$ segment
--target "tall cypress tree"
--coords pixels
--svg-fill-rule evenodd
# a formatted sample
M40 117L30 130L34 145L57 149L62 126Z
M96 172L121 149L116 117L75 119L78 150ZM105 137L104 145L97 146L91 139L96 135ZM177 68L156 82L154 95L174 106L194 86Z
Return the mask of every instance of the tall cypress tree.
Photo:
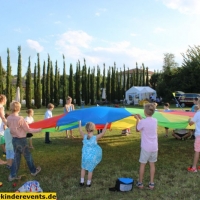
M139 86L139 74L138 65L136 61L136 84L134 85Z
M91 92L90 96L91 100L91 105L94 105L95 103L95 96L94 98L95 94L95 69L94 66L91 72L91 80L90 84Z
M89 88L87 88L88 77L87 72L87 67L85 62L84 76L85 78L85 87L84 85L85 89L85 104L87 105L89 103L89 99L87 91Z
M145 67L143 63L142 64L142 75L143 73L142 78L143 78L142 81L142 86L145 86L146 85L145 78Z
M126 75L125 70L125 66L124 64L124 68L123 79L123 96L124 96L127 89L126 84Z
M146 67L146 86L149 86L149 78L148 67Z
M53 65L51 61L50 77L50 81L51 79L50 84L50 92L51 90L50 97L50 102L53 103L54 103L54 78L53 69Z
M3 81L4 83L3 78L4 80L3 75L3 69L1 57L0 58L0 81L1 79L0 84L0 94L3 94Z
M105 62L103 65L103 75L102 84L102 88L105 88L106 84L105 70Z
M96 98L97 100L101 100L100 93L100 68L97 64L97 77L96 81L97 79L96 86Z
M62 95L63 103L63 107L66 103L67 91L67 87L66 78L67 80L66 76L65 61L65 57L63 54L63 78L62 83L63 81L63 91Z
M37 108L38 104L37 91L37 66L35 62L34 71L34 104Z
M107 99L110 103L111 101L111 68L109 67L107 74L106 87L106 91Z
M58 106L59 104L59 90L58 83L59 85L58 74L58 67L57 62L56 60L55 67L55 74L54 89L54 102L55 106Z
M88 101L91 105L91 99L90 95L91 91L91 83L90 85L91 80L90 71L90 67L88 68L87 79L87 91Z
M41 71L40 66L40 60L39 53L37 53L37 108L41 108L41 102L42 96L41 91L42 93L41 88L41 76L40 69Z
M30 57L29 55L28 67L26 75L26 106L28 109L31 108L31 104L32 96L31 91L32 87L32 83L31 70L31 64Z
M86 93L87 88L86 87L87 84L86 83L85 71L86 69L86 62L84 58L84 64L82 68L81 82L82 84L81 83L82 87L82 91L81 89L82 93L82 100L85 101L86 99L87 94Z
M18 64L17 75L17 79L16 88L19 87L20 89L20 102L22 99L22 95L23 97L22 92L23 94L22 87L22 65L21 50L21 46L18 46Z
M50 102L50 80L51 82L50 77L50 69L51 65L50 56L48 55L47 69L46 82L46 107Z
M43 70L42 85L42 105L45 106L46 104L46 65L44 60L43 66Z
M73 67L71 63L70 65L69 80L69 85L68 89L69 87L69 92L68 93L71 98L72 96L73 101L75 97L74 94L74 87L73 72Z
M128 67L127 80L127 85L126 83L127 87L127 91L130 87L130 79L129 74L130 76L129 69Z
M8 48L7 49L7 69L6 84L6 92L7 102L6 106L7 110L9 109L11 101L12 101L11 85L11 72L10 57L10 52Z

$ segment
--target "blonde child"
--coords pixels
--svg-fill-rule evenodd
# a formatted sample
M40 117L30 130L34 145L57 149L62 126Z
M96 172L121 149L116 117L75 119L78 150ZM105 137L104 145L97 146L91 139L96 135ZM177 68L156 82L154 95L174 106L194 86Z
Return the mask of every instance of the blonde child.
M82 135L83 141L82 156L81 173L80 186L84 186L84 183L85 171L88 170L88 178L86 186L89 187L91 186L91 182L94 168L99 164L102 158L102 150L100 146L98 145L97 141L105 134L106 130L108 124L107 123L101 133L95 136L93 134L95 130L95 124L91 122L87 123L85 127L87 134L84 134L83 130L82 132L81 121L79 121L79 130L81 137Z
M52 110L54 109L54 105L50 103L47 105L47 111L45 113L45 118L44 116L45 119L52 118L53 114L52 116ZM49 138L50 137L50 133L48 132L46 132L45 135L45 142L46 144L50 144L51 142Z
M15 101L10 104L10 107L11 113L8 117L7 120L7 124L10 130L10 132L13 138L12 140L15 156L14 155L14 160L11 167L11 171L9 177L8 176L8 181L12 181L16 179L20 179L22 177L17 177L17 173L19 169L20 166L21 154L23 154L30 171L32 176L36 176L41 170L41 167L37 166L39 167L36 168L33 162L32 156L28 147L26 136L27 131L28 132L32 133L36 133L41 131L41 129L31 129L23 118L19 116L20 108L21 110L21 105L19 102Z
M7 167L9 169L11 168L14 158L14 151L12 141L12 136L10 132L10 130L6 125L5 128L4 134L5 140L5 145L6 143L5 147L6 151ZM5 118L7 118L9 115L10 114L5 114Z
M25 116L25 121L29 124L33 123L34 121L33 117L34 113L33 109L29 109L25 112L29 115L26 117ZM34 148L32 142L32 138L33 134L31 133L27 133L27 136L25 137L29 138L29 148L33 148L32 149Z
M72 99L69 95L66 100L66 103L64 108L64 112L67 113L72 111L75 110L74 105L72 103ZM70 131L69 129L71 138L75 138L74 137L71 129ZM68 130L66 130L66 138L69 138Z
M5 146L4 131L4 124L8 123L7 122L5 118L4 104L5 105L6 105L7 99L5 95L1 94L0 95L0 119L1 117L0 122L0 144L3 151L3 155L5 158L6 154ZM0 159L0 164L6 164L6 162Z
M153 103L149 103L144 106L144 113L146 117L144 120L140 115L135 115L136 120L136 131L141 132L141 149L139 161L140 162L139 179L136 185L138 188L143 189L143 178L145 170L146 163L149 162L150 168L150 179L149 186L148 184L149 189L154 189L154 183L155 167L155 163L157 160L158 148L157 127L157 120L151 116L155 113L155 107Z
M189 169L186 169L190 172L197 172L197 169L200 169L200 167L197 168L197 164L199 159L200 145L200 110L198 109L193 118L191 119L189 119L189 125L191 125L195 124L195 131L194 136L195 134L194 150L195 151L194 154L193 165L187 168ZM199 99L197 103L198 107L199 108L200 106L200 101Z

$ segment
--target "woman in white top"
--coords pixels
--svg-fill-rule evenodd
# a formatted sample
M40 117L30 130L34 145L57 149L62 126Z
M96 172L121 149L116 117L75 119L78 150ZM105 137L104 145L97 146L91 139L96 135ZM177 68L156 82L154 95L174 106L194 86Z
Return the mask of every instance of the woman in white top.
M34 113L33 109L29 109L25 112L29 115L26 117L25 118L25 122L26 120L27 124L30 124L34 122L34 121L33 117ZM32 138L33 134L31 133L27 133L27 136L25 137L29 138L29 148L33 148L32 149L34 148L32 144Z
M67 113L73 111L74 109L75 111L74 106L71 102L72 102L72 99L69 95L66 100L66 103L64 109L64 113ZM75 138L74 137L72 133L72 130L69 130L70 132L71 138ZM66 137L69 138L68 130L67 129L66 132Z

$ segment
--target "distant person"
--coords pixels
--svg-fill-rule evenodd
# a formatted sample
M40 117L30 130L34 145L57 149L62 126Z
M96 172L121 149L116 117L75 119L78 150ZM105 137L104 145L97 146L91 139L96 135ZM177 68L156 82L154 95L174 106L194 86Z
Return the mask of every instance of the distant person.
M164 106L164 112L171 112L170 108L170 104L169 103L165 103ZM165 137L168 137L169 129L168 127L165 127Z
M25 121L29 124L33 123L34 122L34 118L33 117L34 113L33 109L29 109L25 112L29 115L26 117L25 116ZM32 149L34 148L32 142L32 138L33 134L31 133L27 133L27 137L29 140L29 148L33 148Z
M71 112L71 111L75 110L74 105L73 103L72 105L72 98L69 96L68 95L64 109L64 112L67 113ZM72 130L69 130L71 138L74 138ZM68 130L66 130L66 138L69 138Z
M196 98L198 97L194 98L193 103L193 105L191 109L191 112L195 112L195 107L198 103L198 98Z
M200 145L200 110L198 110L195 114L193 118L191 119L189 119L189 125L191 125L195 124L195 136L194 149L195 153L194 151L194 157L192 166L188 167L188 169L186 169L190 172L197 172L197 169L200 169L200 167L197 168L197 164L199 159ZM197 103L200 108L200 101L199 99Z
M172 137L173 135L176 139L180 140L184 140L190 137L191 135L191 133L189 129L174 129L172 133Z
M157 106L158 105L155 101L153 104L155 107L155 111L158 111Z
M82 135L83 141L82 156L81 173L80 186L84 186L84 180L86 169L88 172L88 178L86 186L89 187L91 186L93 171L98 164L99 164L102 159L102 151L101 147L97 143L100 138L105 134L107 127L108 123L107 122L101 133L97 135L93 135L93 134L95 130L95 124L91 122L88 122L85 127L87 134L84 134L83 130L82 132L81 121L79 121L79 130L81 137Z
M151 103L149 103L144 105L144 113L146 117L144 120L140 115L135 115L136 120L136 131L141 132L141 149L139 161L140 162L139 179L136 185L138 188L143 189L143 178L145 170L146 163L149 162L150 168L150 179L149 186L148 184L149 189L154 189L154 185L155 165L156 160L157 162L158 148L157 125L157 119L153 118L152 115L153 115L155 111L155 106Z
M11 167L11 171L9 177L8 176L8 181L12 181L16 179L20 179L22 177L17 177L17 173L19 169L20 165L21 158L21 154L23 154L32 176L36 176L41 170L41 166L40 168L39 166L36 168L33 162L32 156L28 147L26 136L26 133L30 132L32 133L36 133L41 131L41 128L37 129L31 129L22 117L18 116L21 108L21 104L17 101L13 101L10 105L11 114L8 116L7 121L7 125L13 138L12 141L14 149L15 154L14 156L14 160ZM24 122L19 127L19 121L20 121Z
M54 105L51 103L50 102L47 106L47 110L46 110L44 119L52 118L53 114L52 116L52 110L54 109ZM50 134L51 133L47 132L45 134L45 142L46 144L50 144L51 143L50 138Z

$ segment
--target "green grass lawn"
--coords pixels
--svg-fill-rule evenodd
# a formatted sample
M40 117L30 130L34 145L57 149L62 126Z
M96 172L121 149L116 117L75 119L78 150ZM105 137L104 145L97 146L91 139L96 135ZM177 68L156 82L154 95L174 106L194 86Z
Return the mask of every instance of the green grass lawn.
M134 186L133 191L127 192L111 192L107 189L114 186L115 182L118 177L131 177L136 181L138 177L140 146L140 133L137 133L133 127L129 136L121 136L121 131L117 130L107 131L105 135L99 142L103 150L103 158L101 162L95 169L93 174L92 185L90 188L80 188L79 183L80 179L81 159L82 140L79 135L78 130L74 130L75 139L65 139L65 132L59 132L51 133L52 144L44 144L44 133L35 134L33 138L33 144L35 149L31 151L36 166L40 165L42 169L41 173L34 177L31 176L23 157L18 175L23 175L22 180L16 181L18 187L12 188L12 182L7 181L9 171L4 166L0 166L0 180L4 185L0 188L0 192L11 192L16 190L27 181L34 180L39 181L42 188L45 192L57 192L58 200L91 200L95 199L100 200L114 199L119 200L136 199L153 200L162 199L166 200L177 199L192 199L190 200L200 199L200 192L199 188L200 182L200 172L196 173L190 173L185 169L192 164L194 150L193 149L194 140L179 141L172 138L171 133L169 138L164 138L164 128L158 126L159 148L158 161L156 164L155 185L155 189L152 191L146 189L140 190ZM44 118L45 109L35 110L34 120L36 121ZM149 166L147 165L145 173L145 177L143 182L146 187L149 181ZM52 111L54 116L63 113L63 108L56 108ZM26 117L25 110L22 110L21 115Z

